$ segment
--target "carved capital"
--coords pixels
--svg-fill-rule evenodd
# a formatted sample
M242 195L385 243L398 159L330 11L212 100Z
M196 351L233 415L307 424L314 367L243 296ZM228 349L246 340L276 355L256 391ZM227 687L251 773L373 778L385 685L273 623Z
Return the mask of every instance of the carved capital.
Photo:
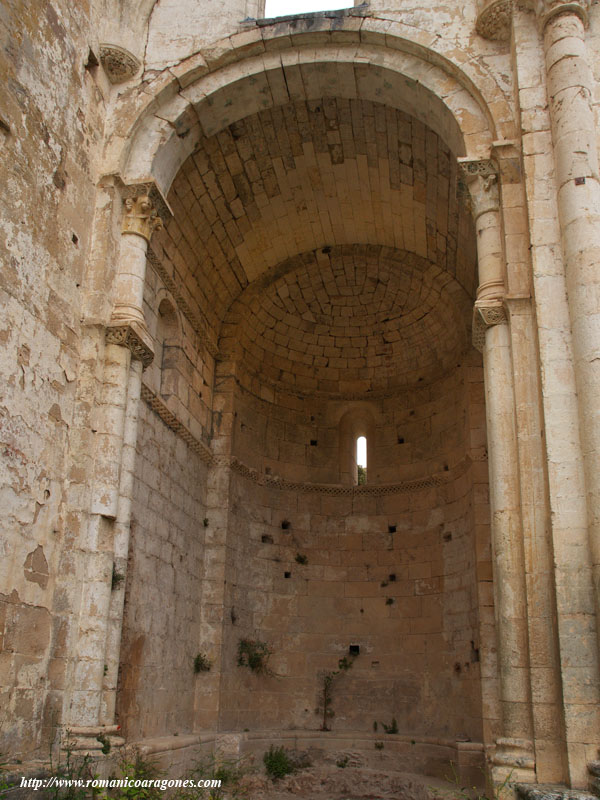
M115 344L121 346L126 347L131 351L132 357L142 362L144 368L148 367L153 361L154 355L152 340L149 334L141 324L135 320L124 321L120 320L115 320L108 324L106 331L106 342L110 344Z
M514 0L486 0L477 17L476 28L478 34L487 39L498 41L508 41L510 38L512 13L514 5Z
M149 243L153 232L163 229L163 223L152 200L148 194L135 197L129 197L124 200L125 212L122 225L122 233L127 234L133 234L141 236Z
M479 160L459 159L463 180L469 186L471 211L475 219L478 219L481 215L490 211L499 210L500 205L498 187L498 167L495 161L489 159Z
M581 19L587 28L589 21L589 9L591 5L591 0L529 0L528 3L534 10L539 18L542 30L543 30L548 22L555 17L562 14L575 14Z
M131 78L139 71L141 64L138 58L124 48L111 44L105 43L100 45L100 61L109 81L113 84L123 83Z
M473 312L472 335L472 344L478 351L483 352L485 341L485 335L488 328L496 325L508 323L508 316L502 298L490 299L476 301Z

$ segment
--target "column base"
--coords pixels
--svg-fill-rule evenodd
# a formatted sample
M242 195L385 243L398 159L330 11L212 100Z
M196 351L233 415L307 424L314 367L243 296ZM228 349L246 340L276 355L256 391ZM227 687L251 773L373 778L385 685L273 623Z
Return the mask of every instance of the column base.
M499 738L496 742L496 750L492 759L491 776L495 787L518 783L525 784L536 784L535 760L533 743L525 739ZM507 797L511 795L507 790Z
M118 735L120 725L106 726L67 727L65 737L62 744L62 751L70 751L79 756L89 756L95 758L99 758L112 752L125 744L125 739Z

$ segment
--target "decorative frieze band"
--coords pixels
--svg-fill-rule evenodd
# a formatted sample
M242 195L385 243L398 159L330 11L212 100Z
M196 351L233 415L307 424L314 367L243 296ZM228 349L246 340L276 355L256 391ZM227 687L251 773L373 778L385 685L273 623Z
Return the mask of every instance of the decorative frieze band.
M194 436L188 428L182 424L163 402L146 384L142 383L141 390L141 398L148 406L153 411L160 417L164 424L182 439L201 459L206 465L213 465L213 455L208 446Z
M479 160L463 158L459 160L459 165L465 179L468 181L477 177L481 177L496 176L498 172L498 167L494 160L490 159L479 159Z
M220 466L226 466L236 473L258 485L280 490L295 491L301 493L351 497L358 496L379 497L400 494L412 493L445 485L463 475L471 464L473 460L468 457L464 459L450 471L437 474L419 479L392 484L372 485L368 484L358 485L318 484L314 483L290 481L276 476L265 474L248 466L234 457L217 457L214 462Z
M110 344L114 344L126 347L131 351L132 357L141 361L144 368L148 367L152 362L154 357L154 353L151 341L149 337L135 321L128 321L126 322L116 322L108 325L106 331L106 342Z
M192 450L200 456L201 460L209 466L225 467L259 485L275 489L330 496L364 496L377 497L416 492L445 485L464 474L472 462L471 458L466 458L449 471L422 478L394 484L349 486L330 484L317 484L305 482L295 482L260 472L246 465L235 457L225 456L214 456L206 444L197 439L176 417L161 400L146 384L142 383L141 398L161 419L167 427L184 440Z
M373 485L366 484L361 486L329 484L317 484L302 482L295 482L274 476L264 474L249 467L233 457L230 461L230 469L257 484L270 488L312 494L352 497L357 496L379 497L397 494L403 494L416 492L444 485L453 480L465 471L470 461L464 460L452 473L446 472L420 479L393 484Z

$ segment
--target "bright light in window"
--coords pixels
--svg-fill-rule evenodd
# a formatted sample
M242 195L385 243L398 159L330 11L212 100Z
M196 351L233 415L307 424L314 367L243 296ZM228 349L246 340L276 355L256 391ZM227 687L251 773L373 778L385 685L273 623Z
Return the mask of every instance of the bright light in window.
M367 441L365 436L357 438L357 448L356 459L357 465L367 468Z
M294 14L333 10L348 8L353 6L352 0L266 0L265 14L265 18L269 18Z

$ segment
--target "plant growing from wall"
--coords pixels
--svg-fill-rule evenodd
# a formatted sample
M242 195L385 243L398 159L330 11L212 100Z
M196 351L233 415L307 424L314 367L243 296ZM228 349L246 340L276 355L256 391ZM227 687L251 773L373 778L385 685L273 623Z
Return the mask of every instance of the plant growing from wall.
M390 726L383 722L381 724L386 734L398 734L398 727L396 718L392 718Z
M316 713L322 713L322 720L321 731L329 731L328 721L334 714L332 707L332 700L333 690L336 678L347 671L351 668L356 657L355 655L341 657L338 662L338 669L328 672L323 675L323 680L320 698L320 707Z
M298 553L295 557L295 561L299 564L304 565L308 564L308 558L306 555Z
M116 565L113 564L111 584L111 590L115 591L114 590L118 589L121 583L125 579L125 575L117 571Z
M198 653L194 659L194 673L197 674L210 671L212 664L208 657L203 653Z
M273 652L269 645L259 640L245 639L239 640L238 651L237 665L249 668L253 673L271 675L272 673L268 666L269 659Z
M103 733L99 733L96 738L97 741L101 743L102 746L101 751L104 755L108 755L111 750L111 743L109 738Z

